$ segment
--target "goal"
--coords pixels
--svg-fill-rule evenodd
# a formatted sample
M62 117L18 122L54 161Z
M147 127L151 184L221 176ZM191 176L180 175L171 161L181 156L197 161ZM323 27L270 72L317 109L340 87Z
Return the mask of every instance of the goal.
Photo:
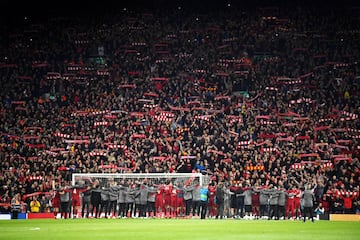
M150 185L159 185L164 184L183 185L189 182L197 182L201 185L208 184L210 180L210 176L199 173L118 173L114 174L108 173L72 173L72 185L89 185L96 181L98 181L101 186L107 187L115 184L128 183L143 183L145 182Z

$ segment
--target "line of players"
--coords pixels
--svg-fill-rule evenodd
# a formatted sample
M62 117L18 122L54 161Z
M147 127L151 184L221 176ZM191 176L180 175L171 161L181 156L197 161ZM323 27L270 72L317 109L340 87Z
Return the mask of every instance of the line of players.
M205 212L207 218L212 218L277 219L292 219L301 218L301 190L294 187L287 190L273 186L253 186L242 184L238 182L228 186L223 183L210 182L210 184L201 186L197 180L183 182L181 181L153 182L149 180L138 181L129 180L122 180L118 183L114 181L103 183L96 180L90 184L82 184L74 186L63 186L57 189L52 201L53 206L55 210L55 214L62 218L80 218L98 218L102 217L109 218L149 217L168 218L182 217L187 218L200 216L201 211Z

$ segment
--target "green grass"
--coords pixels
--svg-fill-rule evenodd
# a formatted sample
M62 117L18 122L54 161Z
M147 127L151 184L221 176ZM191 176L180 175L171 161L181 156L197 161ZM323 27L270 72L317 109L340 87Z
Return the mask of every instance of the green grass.
M298 239L305 240L313 239L320 240L333 240L338 239L345 240L360 239L360 222L354 222L316 221L315 223L298 221L270 221L262 220L256 221L234 220L215 220L211 219L207 220L193 219L142 219L69 219L65 220L32 220L0 221L0 239L13 240L29 239L44 240L52 239L63 240L88 240L93 239L100 240L109 239L114 240L119 239L128 240L133 239L140 240L144 239L148 240L152 239L161 240L182 240L186 239L197 240L203 239L206 240L232 239L237 240L250 239L273 240L294 240Z

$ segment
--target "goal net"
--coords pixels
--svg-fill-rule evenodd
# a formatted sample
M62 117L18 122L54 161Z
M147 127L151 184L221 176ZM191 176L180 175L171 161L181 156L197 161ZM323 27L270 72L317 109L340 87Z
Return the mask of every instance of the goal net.
M146 183L149 185L154 185L171 184L181 186L187 183L191 183L196 182L202 185L208 184L210 180L210 176L199 173L120 173L116 174L104 173L72 173L72 185L89 185L98 180L99 185L105 187L124 183L131 184L135 184Z

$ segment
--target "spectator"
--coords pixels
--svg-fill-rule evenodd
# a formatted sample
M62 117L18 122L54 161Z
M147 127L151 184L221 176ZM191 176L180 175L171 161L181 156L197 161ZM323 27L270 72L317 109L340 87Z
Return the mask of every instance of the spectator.
M358 194L350 192L352 193L347 192L345 195L340 195L340 198L343 200L344 204L344 213L349 214L354 214L353 203L356 198L357 198L357 195Z
M37 198L36 196L33 196L31 201L30 202L30 211L33 213L39 213L40 211L41 204Z
M42 195L39 201L40 203L40 212L42 213L46 212L50 212L52 211L51 206L51 202L48 196L44 195Z
M321 202L321 204L324 209L324 213L328 213L330 212L330 208L331 198L328 196L324 194L320 200L319 201L319 205Z
M315 209L314 212L316 215L317 220L321 219L320 218L320 214L321 215L325 214L325 208L323 207L321 201Z
M360 214L360 199L359 198L355 201L354 206L355 212L356 214Z
M334 198L336 199L333 199L331 207L331 212L336 214L340 214L344 213L344 200L339 196L341 195L338 195Z
M19 193L15 195L11 200L11 207L12 219L18 219L18 215L20 211L21 208L20 195Z

